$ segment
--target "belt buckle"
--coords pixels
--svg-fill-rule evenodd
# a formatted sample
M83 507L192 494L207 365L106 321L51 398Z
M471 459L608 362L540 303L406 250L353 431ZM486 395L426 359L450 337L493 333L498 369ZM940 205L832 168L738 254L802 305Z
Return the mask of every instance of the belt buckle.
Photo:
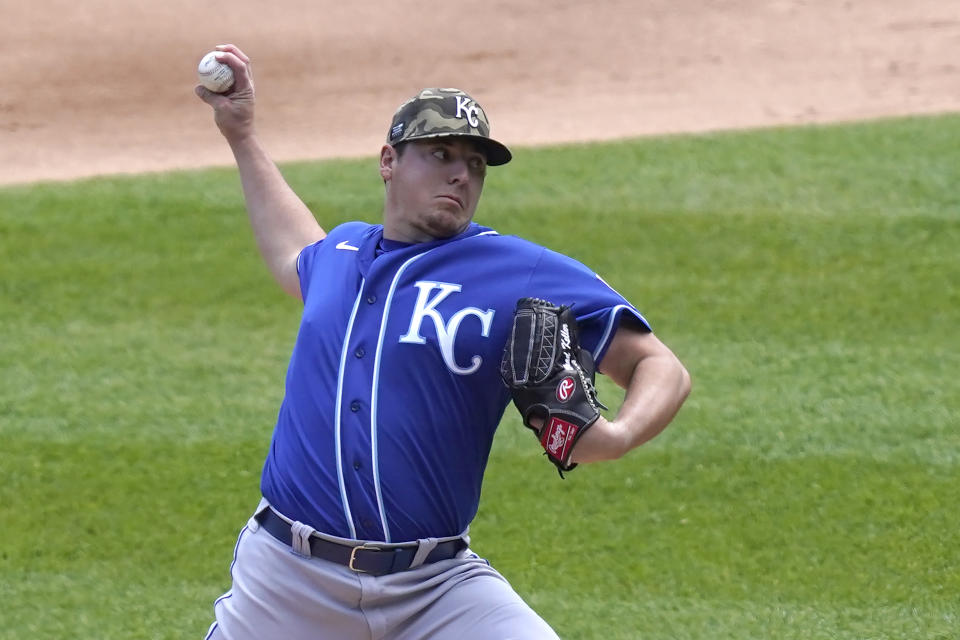
M376 550L380 550L379 547L365 543L361 545L353 547L350 556L347 567L351 570L358 573L369 573L362 569L355 567L354 564L357 552L362 549Z

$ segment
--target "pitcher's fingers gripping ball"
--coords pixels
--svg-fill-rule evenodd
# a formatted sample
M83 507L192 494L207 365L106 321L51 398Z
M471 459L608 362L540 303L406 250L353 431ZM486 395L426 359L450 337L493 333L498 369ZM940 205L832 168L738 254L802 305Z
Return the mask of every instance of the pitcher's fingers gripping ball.
M595 386L595 367L591 354L579 346L577 322L569 307L554 305L544 300L532 298L522 298L517 302L510 339L506 344L501 364L501 377L510 390L513 401L522 416L525 426L533 430L550 461L557 466L560 475L576 467L570 460L575 444L600 416L600 408L607 409L598 401Z
M209 90L216 93L223 93L229 90L234 84L234 74L232 70L228 65L217 60L216 55L223 53L219 51L211 51L202 58L199 64L197 73L200 84Z

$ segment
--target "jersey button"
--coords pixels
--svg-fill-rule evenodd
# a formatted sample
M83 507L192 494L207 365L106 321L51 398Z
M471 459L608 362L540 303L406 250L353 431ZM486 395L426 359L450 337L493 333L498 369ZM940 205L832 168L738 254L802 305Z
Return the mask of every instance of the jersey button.
M358 358L363 358L365 354L365 350L361 347L355 351L355 356Z
M374 295L369 295L366 300L369 304L374 304L378 298Z
M350 408L352 412L358 412L360 409L360 403L356 401L355 401L351 403Z
M360 470L361 466L360 462L354 462L353 466L355 470Z

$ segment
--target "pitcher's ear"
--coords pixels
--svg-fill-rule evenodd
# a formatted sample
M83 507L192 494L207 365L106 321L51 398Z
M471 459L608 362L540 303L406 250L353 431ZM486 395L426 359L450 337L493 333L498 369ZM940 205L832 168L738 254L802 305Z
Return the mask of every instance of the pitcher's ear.
M381 149L379 171L381 176L385 182L391 180L394 167L399 157L397 149L386 143Z

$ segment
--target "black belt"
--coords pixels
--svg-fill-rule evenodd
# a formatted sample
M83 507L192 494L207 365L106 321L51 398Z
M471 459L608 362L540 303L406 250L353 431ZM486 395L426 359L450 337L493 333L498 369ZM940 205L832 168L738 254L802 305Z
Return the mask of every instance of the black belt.
M343 565L356 572L380 576L409 569L418 549L418 545L394 547L378 547L372 543L356 546L350 546L326 540L317 536L310 536L309 543L312 556ZM262 527L274 537L285 545L292 546L291 526L270 508L266 508L255 517ZM456 539L440 543L427 555L424 564L450 559L467 546L463 539Z

